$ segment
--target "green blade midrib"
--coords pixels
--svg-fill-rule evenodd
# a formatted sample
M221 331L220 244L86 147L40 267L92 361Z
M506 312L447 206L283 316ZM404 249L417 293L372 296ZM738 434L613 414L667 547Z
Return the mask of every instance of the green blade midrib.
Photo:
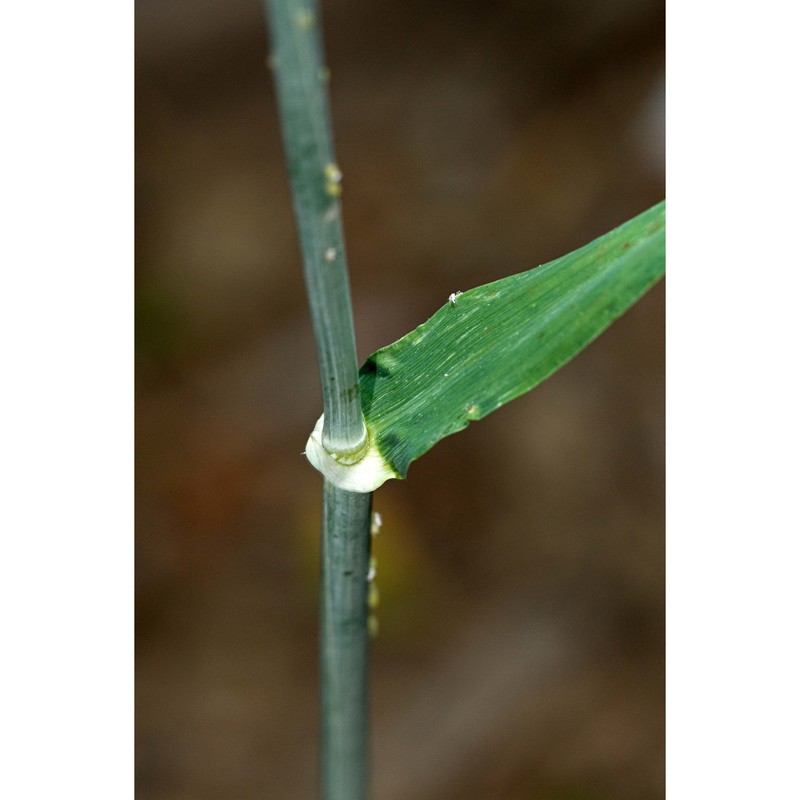
M470 290L438 310L430 319L399 340L375 352L360 369L362 405L367 424L379 450L400 476L405 477L410 463L442 439L536 386L576 355L659 280L665 269L665 202L661 203L572 253L541 266Z

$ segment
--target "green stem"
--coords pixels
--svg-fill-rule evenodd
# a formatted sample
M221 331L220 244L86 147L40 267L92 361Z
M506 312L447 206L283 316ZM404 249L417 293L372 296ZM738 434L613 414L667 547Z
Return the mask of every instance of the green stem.
M314 0L266 0L272 50L270 61L275 79L282 132L302 253L303 269L314 330L322 389L324 413L322 447L346 463L360 460L369 444L361 407L357 359L340 207L341 175L334 158L327 94L328 73L323 61L319 10ZM369 562L371 494L355 494L324 481L321 574L321 709L322 800L363 800L367 797L368 693L367 575Z
M366 431L360 407L358 369L339 197L341 190L341 173L335 162L328 108L327 91L328 72L323 62L319 10L313 0L268 0L272 50L271 61L277 90L281 125L301 245L304 274L317 347L325 416L323 444L330 452L355 458L366 445Z
M368 671L367 601L370 538L368 529L358 536L359 525L370 518L372 495L345 491L326 480L324 491L321 600L322 748L322 785L324 800L362 800L367 797Z

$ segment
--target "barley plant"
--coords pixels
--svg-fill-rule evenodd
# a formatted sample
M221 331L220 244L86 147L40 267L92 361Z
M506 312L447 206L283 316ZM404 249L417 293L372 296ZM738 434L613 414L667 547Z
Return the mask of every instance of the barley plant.
M432 317L399 340L377 351L358 368L341 215L342 174L336 162L330 124L320 11L315 0L267 0L267 12L271 44L270 64L276 85L283 139L302 253L303 269L315 335L324 409L306 444L307 459L324 475L320 612L321 694L321 788L323 800L364 800L368 791L368 663L372 492L389 479L406 477L410 465L443 438L457 432L534 387L575 356L663 276L665 256L665 207L663 202L576 251L536 268L462 292L454 292Z

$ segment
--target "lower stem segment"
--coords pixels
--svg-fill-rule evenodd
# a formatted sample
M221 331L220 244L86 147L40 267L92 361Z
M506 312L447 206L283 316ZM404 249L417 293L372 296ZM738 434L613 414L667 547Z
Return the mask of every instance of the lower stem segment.
M368 789L368 660L367 604L372 493L355 493L343 490L324 480L321 570L321 650L322 730L321 775L323 800L366 800Z

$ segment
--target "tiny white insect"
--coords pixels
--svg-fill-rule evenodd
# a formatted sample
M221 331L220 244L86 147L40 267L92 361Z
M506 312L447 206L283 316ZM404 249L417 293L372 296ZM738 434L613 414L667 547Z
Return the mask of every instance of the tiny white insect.
M455 305L458 297L464 294L460 291L456 291L458 292L451 293L449 296L448 300L451 305Z
M336 258L336 250L332 247L330 247L325 250L324 257L327 262L333 262Z
M371 527L371 532L372 536L377 536L383 523L381 515L379 512L373 512L373 515Z
M367 577L367 581L371 582L375 579L377 567L377 563L376 558L372 557L369 562L369 567Z

